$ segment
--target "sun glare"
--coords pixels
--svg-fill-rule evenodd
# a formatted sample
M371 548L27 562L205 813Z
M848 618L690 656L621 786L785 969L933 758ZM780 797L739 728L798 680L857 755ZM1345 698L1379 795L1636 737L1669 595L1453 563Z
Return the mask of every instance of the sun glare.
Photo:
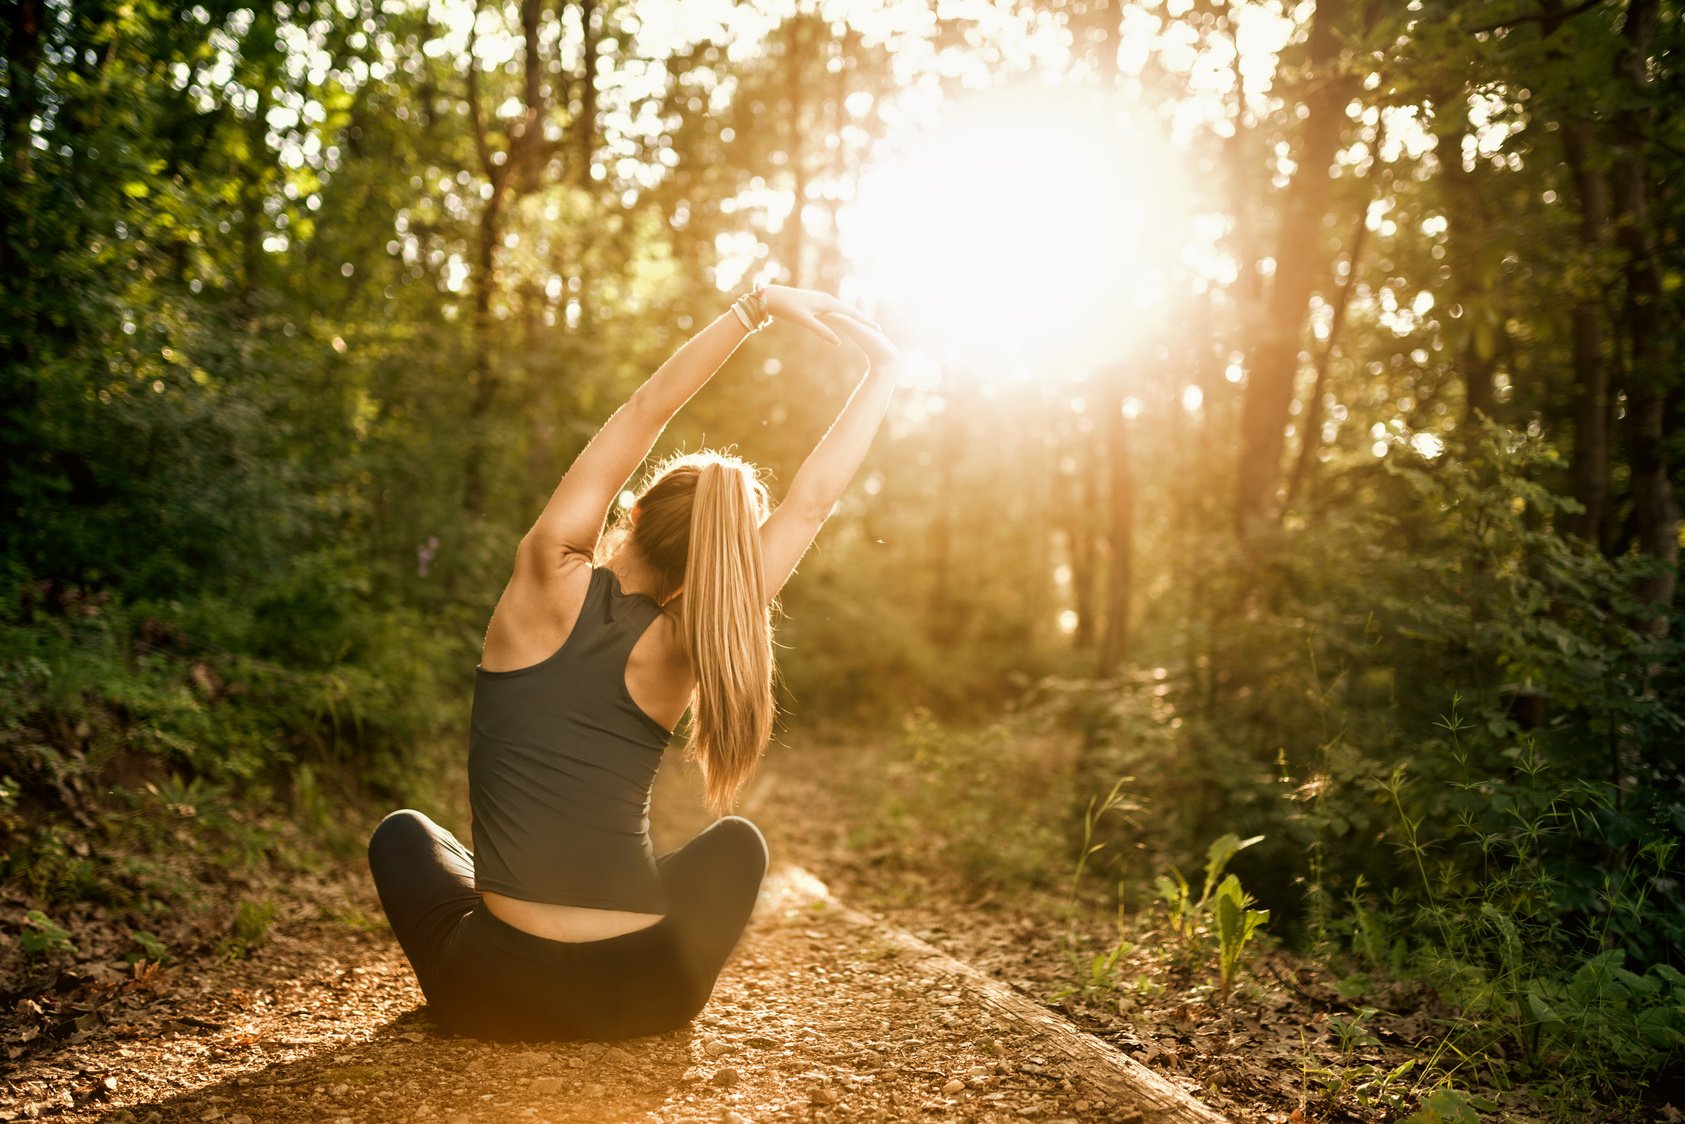
M1021 367L1100 363L1117 354L1162 299L1189 223L1176 151L1129 115L1115 100L1094 90L1018 85L972 96L951 106L941 120L895 156L877 162L864 173L856 200L842 217L842 238L854 270L852 286L902 336L972 374L1003 378Z

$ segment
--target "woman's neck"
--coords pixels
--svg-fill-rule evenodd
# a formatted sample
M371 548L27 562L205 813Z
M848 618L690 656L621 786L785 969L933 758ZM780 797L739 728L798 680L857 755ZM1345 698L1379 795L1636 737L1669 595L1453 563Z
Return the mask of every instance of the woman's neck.
M655 575L650 567L635 550L623 548L603 563L616 577L622 592L629 594L642 594L658 601L662 600Z

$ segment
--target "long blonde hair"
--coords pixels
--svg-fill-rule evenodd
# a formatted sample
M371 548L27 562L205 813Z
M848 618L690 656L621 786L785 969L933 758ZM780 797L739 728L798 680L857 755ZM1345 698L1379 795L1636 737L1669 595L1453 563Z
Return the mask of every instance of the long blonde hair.
M623 532L656 576L659 601L683 587L683 635L696 679L686 756L700 763L708 805L717 814L728 810L738 789L749 779L771 734L775 714L772 621L758 529L770 510L768 492L751 465L734 456L706 450L667 459L650 474L634 504L637 516Z

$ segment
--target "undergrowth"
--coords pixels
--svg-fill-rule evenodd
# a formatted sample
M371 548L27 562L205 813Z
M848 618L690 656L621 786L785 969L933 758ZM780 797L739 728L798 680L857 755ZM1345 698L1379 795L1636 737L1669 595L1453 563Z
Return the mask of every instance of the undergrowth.
M308 654L277 638L276 600L259 597L244 605L208 597L191 603L125 605L113 595L20 581L0 604L0 881L6 893L0 924L18 939L0 967L9 989L49 980L58 968L104 951L157 962L185 951L171 944L196 939L235 956L259 942L267 925L258 903L230 906L230 891L308 869L362 847L370 803L425 799L440 730L451 722L450 707L425 700L447 696L413 620L398 612L341 622L333 649Z
M955 876L977 891L1053 888L1062 879L1069 842L1064 819L1069 799L1067 770L1049 756L1062 752L1058 745L1011 721L995 721L977 729L961 730L942 725L921 707L907 714L898 747L883 756L881 777L873 779L879 804L855 831L851 843L873 861L919 871Z

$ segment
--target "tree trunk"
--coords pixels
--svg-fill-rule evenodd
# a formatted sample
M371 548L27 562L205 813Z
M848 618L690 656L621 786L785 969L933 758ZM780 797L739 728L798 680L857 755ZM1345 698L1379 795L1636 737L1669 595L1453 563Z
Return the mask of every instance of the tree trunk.
M597 0L579 0L582 26L582 66L579 113L574 123L577 152L574 182L582 185L590 182L590 170L597 144L598 90L597 92L599 30L596 25L599 6Z
M469 445L465 475L465 505L469 514L477 518L486 513L488 443L486 431L501 384L492 355L492 304L498 286L497 261L507 210L519 196L539 187L549 150L543 138L542 119L545 104L544 61L540 48L546 0L521 0L523 114L508 128L500 164L490 143L480 101L479 74L474 54L475 37L471 31L468 46L468 109L481 169L492 187L481 213L475 265L470 376L473 386L467 421Z
M1250 323L1261 314L1264 294L1262 276L1258 270L1259 240L1256 226L1260 165L1255 161L1254 126L1249 124L1242 71L1243 60L1236 0L1230 0L1227 9L1230 36L1234 52L1233 69L1236 97L1231 136L1222 144L1221 156L1226 172L1229 214L1234 218L1231 239L1239 266L1238 276L1232 289L1242 323Z
M936 511L930 522L930 547L932 580L930 608L932 637L942 646L951 643L958 635L957 609L952 592L953 573L954 505L948 498L960 494L956 490L957 462L964 452L963 422L960 408L964 390L964 379L951 372L944 374L940 392L948 405L937 423L936 471L937 483Z
M477 518L484 516L486 508L486 437L484 429L499 388L491 352L492 301L495 290L497 251L502 235L506 176L497 173L492 180L493 190L481 213L474 271L474 293L470 369L470 382L473 388L469 409L469 446L465 477L465 503L468 514Z
M508 161L515 195L531 193L540 186L549 150L543 136L542 111L546 104L543 55L541 49L541 31L548 0L519 0L522 31L522 115L509 129Z
M1128 370L1127 365L1117 364L1104 369L1100 374L1107 386L1103 396L1106 430L1109 524L1107 538L1107 609L1102 633L1096 673L1101 680L1113 677L1128 651L1132 588L1135 492L1130 452L1131 422L1123 413L1124 389L1123 382Z
M250 77L256 89L255 105L246 123L246 172L241 178L240 197L242 215L240 231L242 254L241 299L248 316L255 318L260 276L263 264L264 204L269 162L263 159L267 151L267 112L271 105L272 76L267 56L260 56L256 73ZM253 42L270 42L277 31L272 17L260 5L249 35Z
M1349 84L1332 73L1340 50L1335 28L1344 23L1347 0L1319 0L1310 30L1308 62L1312 86L1304 101L1308 112L1297 153L1297 171L1285 193L1282 221L1277 240L1276 269L1255 347L1244 398L1235 513L1237 534L1244 540L1267 518L1281 483L1285 432L1299 363L1300 340L1310 298L1327 265L1322 226L1330 191L1329 167L1338 146L1344 122L1344 100Z
M1601 299L1588 292L1575 292L1571 312L1572 351L1576 385L1573 452L1571 470L1572 494L1586 510L1569 521L1569 531L1602 546L1609 538L1605 528L1609 487L1609 373L1604 351ZM1566 156L1576 187L1580 208L1579 243L1591 270L1596 270L1608 240L1609 198L1604 174L1592 165L1593 128L1588 120L1570 115L1559 124Z
M1657 610L1648 625L1658 637L1666 635L1677 580L1679 515L1670 478L1665 439L1666 398L1673 378L1670 327L1666 314L1661 268L1648 213L1648 145L1653 122L1647 66L1657 18L1658 0L1631 0L1623 28L1626 45L1618 66L1631 88L1627 105L1616 121L1617 148L1611 178L1617 241L1625 253L1626 300L1622 315L1628 332L1629 376L1625 430L1638 548L1661 564L1658 573L1643 584L1642 594Z
M1457 359L1465 392L1464 422L1473 422L1478 415L1493 416L1496 399L1494 377L1497 365L1499 326L1483 335L1483 326L1495 321L1501 326L1504 317L1491 307L1498 302L1491 283L1493 279L1484 268L1478 242L1489 235L1493 222L1485 198L1490 183L1484 181L1479 168L1464 170L1460 151L1452 150L1442 162L1443 193L1449 222L1448 252L1456 301L1462 305L1467 334ZM1467 120L1465 108L1465 131L1474 132L1478 126Z
M524 335L523 358L528 386L528 463L529 485L535 495L542 496L553 490L559 475L555 461L555 406L554 380L546 376L547 358L551 353L546 346L547 327L544 322L545 299L542 288L536 278L528 278L522 289L522 304Z
M1029 639L1033 642L1045 632L1051 613L1053 589L1052 541L1056 518L1054 499L1055 469L1049 447L1050 435L1053 431L1053 411L1044 387L1040 387L1036 399L1037 418L1034 426L1017 430L1023 445L1023 472L1011 474L1020 480L1025 499L1022 525L1034 533L1026 561L1032 580L1024 583L1025 607Z
M1095 520L1101 489L1096 478L1102 467L1098 458L1092 455L1091 441L1079 440L1076 449L1076 471L1069 481L1074 500L1067 525L1069 537L1073 611L1078 615L1072 643L1079 649L1086 650L1095 643L1097 610L1094 593L1098 554L1095 530Z
M6 54L9 96L0 108L5 115L3 134L5 170L0 176L4 199L0 203L0 274L7 292L27 284L27 272L20 269L12 251L15 244L24 244L23 187L32 179L33 129L31 122L40 113L37 85L42 29L42 0L19 0L14 10Z
M803 29L809 20L799 14L789 20L787 34L787 54L784 61L786 86L785 97L790 101L785 133L787 158L792 177L791 188L793 205L786 222L781 253L789 285L800 287L806 275L803 266L805 235L802 219L808 182L805 138L807 45Z

